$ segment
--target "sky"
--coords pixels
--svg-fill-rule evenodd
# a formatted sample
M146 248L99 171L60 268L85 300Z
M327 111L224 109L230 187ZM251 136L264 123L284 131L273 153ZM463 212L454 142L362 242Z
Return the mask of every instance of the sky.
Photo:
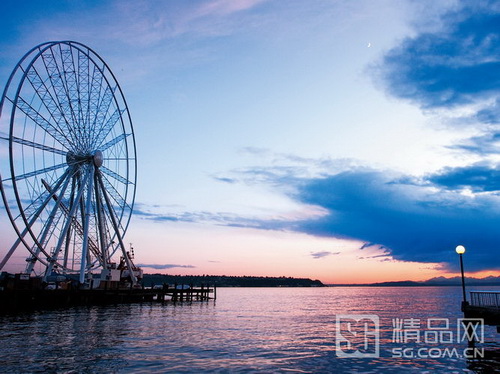
M468 248L464 258L467 275L480 277L500 274L500 157L500 3L493 1L336 0L74 1L3 1L0 5L0 83L3 87L18 60L32 47L50 40L74 40L89 46L107 62L121 86L131 113L137 147L138 179L134 213L124 240L133 244L137 261L146 272L307 277L329 283L360 283L399 280L418 280L458 274L457 244ZM6 252L14 239L12 227L0 209L0 255ZM9 265L13 271L22 266L27 253L15 253Z

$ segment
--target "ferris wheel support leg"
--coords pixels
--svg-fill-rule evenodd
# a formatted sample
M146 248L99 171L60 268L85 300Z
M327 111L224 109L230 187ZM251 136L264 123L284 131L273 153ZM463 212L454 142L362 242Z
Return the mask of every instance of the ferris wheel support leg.
M56 215L57 211L60 207L63 197L68 185L71 178L67 177L62 188L59 196L57 197L55 193L50 187L47 182L42 179L42 183L52 197L56 199L56 203L50 214L49 218L46 223L38 242L37 248L35 252L32 256L32 260L28 263L26 269L26 273L31 274L35 265L36 260L39 256L44 244L52 226L53 221Z
M80 283L84 283L85 279L86 267L87 255L88 251L89 233L89 228L91 205L92 201L93 185L94 177L93 179L94 171L94 166L95 165L91 164L91 169L88 174L93 176L88 179L87 198L86 200L84 225L82 251L81 257L80 278Z
M128 270L129 268L130 275L133 285L137 285L137 279L133 272L134 267L126 250L118 227L112 206L103 184L101 175L98 173L98 179L100 188L105 199L106 205L109 211L111 219L111 222L116 233L123 256L127 264Z
M100 246L101 246L102 266L104 269L108 269L107 247L105 237L106 237L105 228L103 217L103 207L101 195L99 192L99 189L97 173L94 173L94 187L97 215L98 226Z
M44 277L45 282L47 278L51 273L54 265L57 260L59 254L61 250L62 245L66 238L66 235L72 222L75 217L75 213L79 205L80 204L74 203L69 213L65 224L62 231L60 233L59 239L57 245L54 250L51 259L50 257L50 262L46 269ZM76 201L80 201L81 199L90 174L87 173L84 181L79 188L79 189L75 198Z
M63 261L63 267L67 269L68 263L70 244L70 240L72 232L72 226L70 226L66 235L66 239L64 252ZM74 203L75 190L76 186L76 178L73 174L72 179L72 183L70 197L70 204L69 209L70 211Z
M6 255L0 263L0 271L1 271L21 242L28 248L29 248L28 244L24 240L25 235L28 233L32 226L36 221L43 210L53 197L54 191L46 198L32 217L25 229L20 233L16 230L18 234L18 238L12 246ZM61 177L53 190L57 191L67 175L69 171L68 169ZM1 185L2 183L0 178L0 189L2 188ZM34 256L33 252L30 253Z

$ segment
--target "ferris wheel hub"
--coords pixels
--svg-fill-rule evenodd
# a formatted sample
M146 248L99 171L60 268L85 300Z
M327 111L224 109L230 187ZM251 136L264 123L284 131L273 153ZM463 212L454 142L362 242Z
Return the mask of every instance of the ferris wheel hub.
M80 163L89 163L93 162L94 165L98 168L102 166L104 158L102 151L97 150L89 154L78 154L71 151L66 152L66 163L69 165L74 165Z
M101 151L100 150L96 150L94 153L93 158L94 165L98 168L102 166L103 162L103 155Z

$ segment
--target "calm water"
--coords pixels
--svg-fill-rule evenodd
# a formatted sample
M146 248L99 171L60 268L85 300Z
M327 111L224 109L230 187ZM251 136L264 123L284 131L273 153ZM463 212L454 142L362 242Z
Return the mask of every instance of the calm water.
M73 372L77 373L136 372L217 372L314 373L487 373L500 368L500 362L490 358L469 360L461 356L467 343L457 343L455 335L462 289L453 287L423 287L419 288L246 288L218 289L217 301L161 305L156 303L99 307L85 307L0 317L0 372ZM368 318L354 324L350 332L342 322L348 321L346 314L369 314L379 317L379 357L352 358L351 352L374 354L377 341L373 334L375 323ZM493 327L485 327L485 355L499 355L499 336ZM351 344L351 349L336 346L336 332ZM413 358L395 357L405 349L406 355L414 354ZM430 340L443 331L449 335L439 336L440 341ZM420 336L419 343L412 333ZM337 316L341 324L336 328ZM452 334L453 341L447 339ZM343 353L349 357L339 357Z

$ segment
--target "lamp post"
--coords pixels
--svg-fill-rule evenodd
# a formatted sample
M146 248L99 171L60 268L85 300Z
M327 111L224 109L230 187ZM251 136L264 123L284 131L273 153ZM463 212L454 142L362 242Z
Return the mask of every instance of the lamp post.
M460 259L461 277L462 281L463 301L463 306L467 305L466 297L465 284L464 272L463 261L463 255L465 252L465 247L462 245L458 245L456 248L456 253L459 254Z

